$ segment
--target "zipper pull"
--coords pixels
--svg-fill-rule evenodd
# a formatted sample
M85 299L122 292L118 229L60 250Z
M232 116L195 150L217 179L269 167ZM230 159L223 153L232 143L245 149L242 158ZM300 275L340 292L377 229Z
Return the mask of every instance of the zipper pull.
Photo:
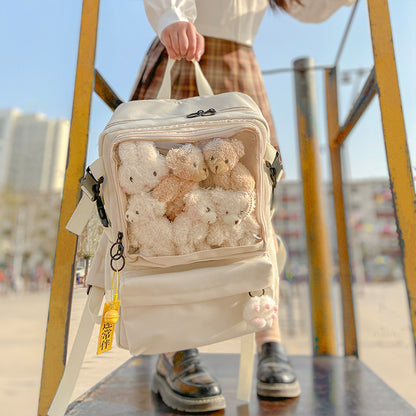
M201 116L210 116L216 114L216 110L213 108L211 108L205 111L203 110L198 110L197 112L191 113L186 116L186 118L193 118Z

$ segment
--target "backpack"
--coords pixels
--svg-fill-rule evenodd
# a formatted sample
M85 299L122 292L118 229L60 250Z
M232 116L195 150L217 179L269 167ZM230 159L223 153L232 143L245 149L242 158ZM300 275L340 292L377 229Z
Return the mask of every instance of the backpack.
M199 96L180 100L170 99L170 69L175 61L169 60L157 100L128 101L117 108L99 138L99 159L90 165L82 182L83 195L77 208L67 225L67 229L80 235L95 204L104 227L104 232L93 260L87 282L98 295L89 303L87 317L98 313L104 291L107 296L114 290L114 271L119 271L118 296L120 303L120 317L115 329L118 346L129 350L133 355L162 353L207 345L242 336L244 355L241 359L239 397L248 399L254 353L254 332L271 324L276 315L277 306L262 301L277 298L278 268L270 202L281 171L278 152L270 145L268 125L255 102L245 94L236 92L214 95L198 64L194 61Z

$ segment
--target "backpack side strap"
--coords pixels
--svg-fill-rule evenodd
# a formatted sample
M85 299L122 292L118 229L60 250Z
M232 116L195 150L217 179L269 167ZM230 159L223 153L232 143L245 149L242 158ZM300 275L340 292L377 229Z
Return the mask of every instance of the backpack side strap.
M254 359L256 347L255 342L255 333L249 333L241 337L241 351L240 355L239 378L238 382L237 399L248 402L250 401L251 389L252 385L253 371Z
M283 174L283 166L281 160L279 151L274 148L270 143L268 143L265 151L264 158L266 165L269 169L270 177L272 183L273 191L277 184L280 180Z
M63 375L53 401L48 412L48 416L63 416L69 403L72 394L79 375L80 370L96 321L102 302L104 295L104 289L95 286L91 286L88 298L83 311L78 329L68 361L67 361Z
M85 175L80 181L81 183L82 196L76 208L66 226L67 230L79 236L85 227L95 206L97 206L100 218L104 227L108 228L110 225L105 213L100 194L100 186L104 179L104 166L102 158L97 158L87 169Z

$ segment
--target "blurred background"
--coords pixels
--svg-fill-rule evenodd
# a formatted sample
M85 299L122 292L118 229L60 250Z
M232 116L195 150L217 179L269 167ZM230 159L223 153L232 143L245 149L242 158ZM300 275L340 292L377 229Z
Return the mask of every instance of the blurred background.
M0 314L6 318L7 332L0 346L0 397L10 414L33 414L38 398L43 345L68 144L82 2L78 0L0 0L0 36L1 40L0 96ZM404 282L386 161L378 99L375 98L343 147L346 201L360 358L400 394L416 407L416 377L407 294ZM316 66L333 66L352 9L344 7L327 21L317 25L300 23L284 13L267 12L254 47L262 71L281 69L277 73L265 76L265 82L277 130L286 176L279 186L277 196L279 209L274 219L276 229L285 241L289 252L289 263L282 280L280 317L288 350L293 354L312 354L312 348L308 280L308 270L297 135L293 67L294 60L306 56L313 57ZM101 0L96 66L122 99L128 99L143 57L155 35L146 18L142 0ZM412 0L389 1L389 5L404 117L413 170L416 176L416 89L415 85L416 3ZM340 117L343 122L373 65L373 60L366 2L360 0L339 65L338 82ZM84 281L101 232L98 220L93 216L79 241L74 276L74 323L84 298ZM327 145L323 71L315 70L318 93L318 128L327 198L327 206L332 258L336 261L336 241ZM98 137L111 115L111 110L94 94L90 116L90 131L87 164L97 157ZM79 394L127 358L124 353L112 352L113 361L95 372L97 380L85 377L74 394ZM342 332L338 275L335 267L332 285L339 349L342 355ZM27 401L17 401L21 394L26 394Z

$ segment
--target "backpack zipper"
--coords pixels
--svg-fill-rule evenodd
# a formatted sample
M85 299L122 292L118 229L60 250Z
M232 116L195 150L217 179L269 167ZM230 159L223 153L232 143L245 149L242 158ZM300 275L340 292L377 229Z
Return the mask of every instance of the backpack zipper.
M197 112L191 113L187 115L186 114L186 118L193 118L201 116L211 116L216 114L216 110L213 108L211 108L205 111L203 110L198 110Z
M183 114L184 122L188 118L194 118L200 116L207 116L211 115L228 113L245 110L250 110L248 111L253 112L253 108L246 106L238 106L234 107L231 107L218 110L211 108L207 110L198 110L197 112L188 114ZM107 131L109 129L114 126L119 125L135 122L150 121L154 121L158 119L158 117L154 117L152 118L140 118L125 120L120 120L112 122L107 124L102 134L104 135ZM164 117L159 118L165 120L178 119L179 120L181 116L177 114L176 116ZM257 112L254 113L257 114Z

